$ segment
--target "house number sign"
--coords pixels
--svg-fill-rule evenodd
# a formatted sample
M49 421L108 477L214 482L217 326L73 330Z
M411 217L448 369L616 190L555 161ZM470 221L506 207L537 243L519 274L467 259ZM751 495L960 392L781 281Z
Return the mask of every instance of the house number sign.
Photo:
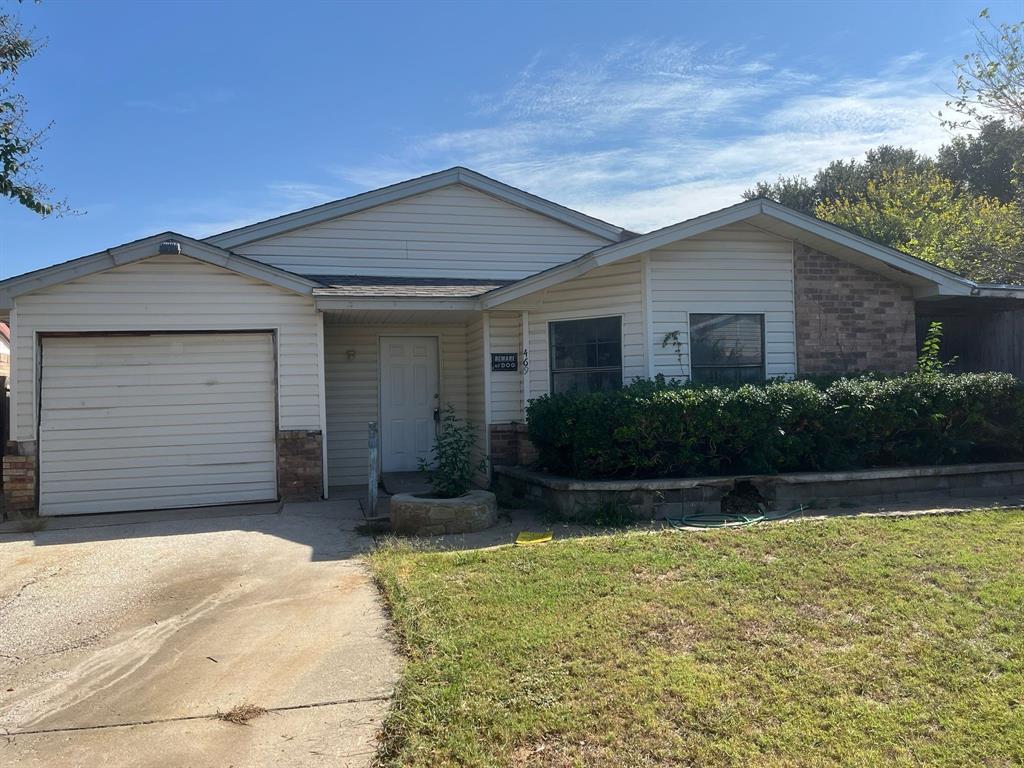
M518 371L518 353L512 353L491 353L491 371Z

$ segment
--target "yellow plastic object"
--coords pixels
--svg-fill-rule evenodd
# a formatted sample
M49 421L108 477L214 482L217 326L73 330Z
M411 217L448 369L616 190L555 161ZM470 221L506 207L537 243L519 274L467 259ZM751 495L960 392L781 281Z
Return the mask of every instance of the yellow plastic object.
M522 546L543 543L553 540L553 532L549 530L544 532L533 532L523 531L519 533L515 541L516 546Z

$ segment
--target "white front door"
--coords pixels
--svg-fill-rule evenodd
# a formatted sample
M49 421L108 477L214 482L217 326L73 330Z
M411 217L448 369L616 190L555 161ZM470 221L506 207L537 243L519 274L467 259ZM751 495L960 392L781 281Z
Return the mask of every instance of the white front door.
M429 459L435 433L434 410L439 407L438 343L435 337L380 337L381 466L384 472L417 471L419 459Z

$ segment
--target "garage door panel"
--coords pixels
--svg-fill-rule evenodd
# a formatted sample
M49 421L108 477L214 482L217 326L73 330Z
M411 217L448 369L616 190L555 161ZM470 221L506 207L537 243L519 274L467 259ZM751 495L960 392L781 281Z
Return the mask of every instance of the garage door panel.
M109 456L84 457L80 454L56 453L50 452L42 457L48 461L74 467L66 470L50 470L49 481L53 482L69 475L91 474L93 478L120 477L149 474L156 470L166 475L187 471L197 474L216 471L218 467L241 468L253 463L260 468L274 459L273 452L265 450L246 451L242 445L239 450L226 457L221 453L193 453L170 456L153 453L147 456L132 455L118 458L115 467Z
M81 477L79 473L70 473L50 478L53 491L65 491L71 489L80 492L78 498L89 498L96 499L122 491L135 491L144 490L150 495L166 492L177 493L184 482L201 482L205 488L230 486L247 487L253 484L259 484L266 479L261 467L255 466L247 470L244 466L214 467L198 469L194 467L176 467L156 475L143 469L131 469L106 472L91 472L89 477Z
M144 451L150 450L160 453L167 447L176 446L185 446L189 451L214 452L219 450L218 446L196 446L190 430L179 434L165 434L159 446L152 446L152 437L130 433L110 439L98 438L84 445L76 445L63 448L49 448L50 454L56 457L80 456L84 458L109 455L113 458L136 455ZM274 439L273 429L262 429L232 434L232 446L251 446L265 443Z
M206 431L210 424L223 425L223 430L227 431L240 422L261 419L264 410L257 403L245 408L247 404L223 406L202 404L191 408L178 406L161 406L159 411L154 411L152 406L124 406L120 408L88 408L48 411L40 430L45 432L126 428L144 429L168 426L195 425L201 427L200 434ZM202 419L202 425L196 425L197 419Z
M225 334L43 338L40 435L40 513L55 515L193 506L276 499L276 397L272 338L268 333Z
M61 502L50 502L46 516L74 515L134 511L139 511L137 492L133 491L124 498L113 498L92 502L86 501L65 503ZM262 488L247 487L223 491L208 490L203 497L202 506L267 501L266 490ZM200 506L194 503L179 503L179 496L155 498L154 505L146 508L151 509L171 509Z
M92 391L84 391L81 386L65 387L44 389L49 405L54 409L81 407L110 407L120 405L124 399L124 391L117 386L98 388ZM152 385L150 395L154 397L159 397L169 404L212 403L221 403L224 395L219 389L203 385L184 385L166 386ZM262 401L265 397L265 384L245 382L234 385L234 391L239 402L253 402Z

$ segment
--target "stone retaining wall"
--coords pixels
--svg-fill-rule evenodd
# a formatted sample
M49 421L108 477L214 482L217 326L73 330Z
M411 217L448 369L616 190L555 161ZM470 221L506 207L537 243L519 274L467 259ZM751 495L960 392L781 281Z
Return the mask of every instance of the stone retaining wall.
M496 467L496 485L499 492L538 503L565 519L587 517L589 512L611 505L626 507L636 519L652 519L704 512L720 512L722 498L736 488L737 482L750 483L774 510L787 511L801 504L821 508L849 503L864 504L909 502L926 497L992 497L1024 504L1024 462L884 469L841 472L816 472L773 475L639 480L587 481L561 477L514 467Z

